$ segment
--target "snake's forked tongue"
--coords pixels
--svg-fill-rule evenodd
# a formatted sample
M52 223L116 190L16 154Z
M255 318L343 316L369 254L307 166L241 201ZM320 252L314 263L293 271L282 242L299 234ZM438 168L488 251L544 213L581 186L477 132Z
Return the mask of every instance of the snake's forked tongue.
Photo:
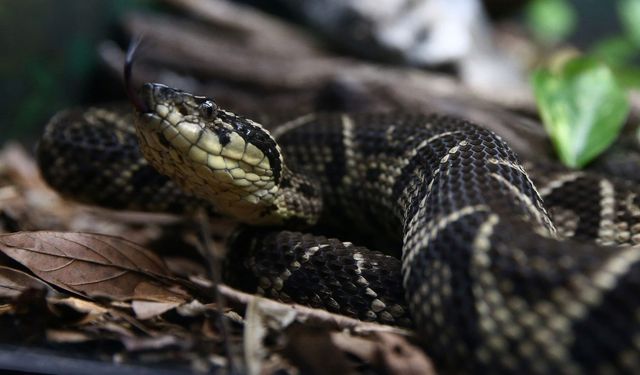
M146 104L140 97L133 86L132 77L132 71L133 65L135 58L135 54L141 42L142 38L138 38L131 42L127 50L124 66L124 78L126 91L130 101L137 111L141 113L145 113L150 110Z

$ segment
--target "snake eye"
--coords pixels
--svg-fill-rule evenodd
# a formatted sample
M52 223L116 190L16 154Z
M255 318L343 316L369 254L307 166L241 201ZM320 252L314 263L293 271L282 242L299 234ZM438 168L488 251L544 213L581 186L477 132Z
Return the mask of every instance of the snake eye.
M199 109L200 115L204 118L208 120L212 120L216 118L217 114L217 110L218 108L216 104L212 101L211 100L207 100L205 101L199 105Z

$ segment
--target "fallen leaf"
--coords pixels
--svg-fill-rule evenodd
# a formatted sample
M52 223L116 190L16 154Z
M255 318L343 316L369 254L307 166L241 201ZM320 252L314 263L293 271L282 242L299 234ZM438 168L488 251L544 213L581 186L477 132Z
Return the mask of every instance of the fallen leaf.
M331 336L331 331L327 328L297 323L290 326L286 331L286 346L282 353L288 359L299 368L302 373L319 374L356 374L356 363L350 361L345 352L334 343Z
M171 302L182 303L186 301L185 297L186 297L184 290L176 285L170 287L151 282L141 281L135 288L131 299L152 301L159 302Z
M85 324L94 321L110 311L106 308L92 302L73 297L59 298L48 297L47 301L52 311L61 317L66 318L71 318L75 315L77 320L74 324Z
M100 325L99 328L114 335L118 337L122 340L124 338L129 338L137 336L133 333L133 328L128 325L124 324L120 322L116 323L117 322L106 322Z
M422 350L411 344L404 338L398 335L383 332L379 332L374 336L377 336L378 352L379 359L384 368L386 373L395 374L418 375L418 374L431 375L437 374L432 363Z
M198 262L194 260L188 258L182 257L169 256L167 257L163 257L164 260L172 274L181 276L185 278L190 277L196 276L205 277L207 274L207 269L202 262Z
M7 297L11 298L16 297L25 290L31 288L45 288L48 286L38 279L24 272L4 266L0 266L0 297Z
M155 350L170 347L182 348L190 346L190 343L172 335L161 335L154 337L123 337L121 341L125 346L128 351Z
M50 303L61 304L68 306L80 312L93 315L101 315L109 311L105 308L95 303L77 298L73 297L69 297L67 298L49 298L48 300Z
M367 338L356 336L345 331L331 332L331 338L334 344L340 349L357 357L366 363L372 363L376 359L377 353L377 348L378 344L370 338Z
M265 299L261 298L254 298L248 305L245 318L244 341L244 349L246 360L247 369L250 374L257 374L261 373L263 362L267 357L268 351L264 344L265 339L270 331L280 332L294 322L296 317L296 313L293 309L288 309L283 304L282 308L264 303Z
M116 300L145 299L161 302L184 302L189 299L188 294L178 287L161 259L153 253L131 242L115 237L103 235L65 232L44 232L22 232L0 235L0 251L26 267L41 279L60 288L92 297L105 297Z
M194 299L191 302L183 304L176 309L179 315L186 317L195 317L200 316L207 311L207 306L202 304L200 301Z
M161 302L145 301L133 300L132 303L132 308L137 318L143 320L150 319L154 317L158 316L168 311L181 305L181 303L177 302Z
M92 337L82 332L73 330L62 330L50 329L46 331L46 335L47 341L57 343L63 343L67 344L72 343L81 343L89 341L94 340Z

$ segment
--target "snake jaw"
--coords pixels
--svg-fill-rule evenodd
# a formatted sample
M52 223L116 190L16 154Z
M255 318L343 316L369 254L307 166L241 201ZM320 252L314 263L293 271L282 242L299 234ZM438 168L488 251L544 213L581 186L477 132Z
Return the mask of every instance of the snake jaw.
M243 222L255 224L278 224L283 218L272 214L278 199L282 169L282 159L279 148L269 133L258 124L217 107L211 99L193 95L161 84L150 83L143 85L141 98L150 111L137 114L136 127L143 155L158 171L170 177L186 190L213 203L218 211Z

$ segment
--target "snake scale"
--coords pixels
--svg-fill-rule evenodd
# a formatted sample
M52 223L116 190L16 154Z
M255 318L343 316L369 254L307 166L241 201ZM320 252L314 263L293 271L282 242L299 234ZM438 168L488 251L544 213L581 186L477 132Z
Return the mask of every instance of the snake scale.
M362 319L415 327L426 350L440 368L448 372L499 373L630 373L640 370L640 191L632 184L579 171L542 170L533 183L518 158L498 135L466 121L438 115L384 114L310 114L284 123L271 133L256 122L219 108L213 100L158 84L145 84L139 94L130 90L135 115L104 107L62 112L50 122L39 144L38 161L45 179L65 195L105 206L185 213L201 207L261 228L247 228L231 240L230 266L256 283L259 291L272 298L309 304ZM281 226L298 229L319 223L348 233L359 233L370 243L401 243L401 260L345 242L316 235L280 230Z

